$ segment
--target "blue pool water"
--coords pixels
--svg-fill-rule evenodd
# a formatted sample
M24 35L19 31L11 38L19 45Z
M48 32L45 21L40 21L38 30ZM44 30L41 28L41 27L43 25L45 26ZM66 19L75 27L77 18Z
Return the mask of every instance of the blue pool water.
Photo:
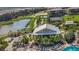
M65 51L79 51L79 47L75 46L67 46L69 47L65 47L64 50Z

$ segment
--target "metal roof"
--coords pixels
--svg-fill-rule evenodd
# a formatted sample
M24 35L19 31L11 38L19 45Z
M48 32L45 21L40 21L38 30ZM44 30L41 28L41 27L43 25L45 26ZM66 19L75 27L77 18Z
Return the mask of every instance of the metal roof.
M58 35L60 32L59 28L54 26L54 25L49 24L45 24L43 25L42 25L34 29L33 33L35 33L44 29L49 29L53 31L56 31Z

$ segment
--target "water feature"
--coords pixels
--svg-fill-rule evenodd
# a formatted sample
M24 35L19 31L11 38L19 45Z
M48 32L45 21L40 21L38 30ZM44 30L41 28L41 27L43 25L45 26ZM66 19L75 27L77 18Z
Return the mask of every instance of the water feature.
M26 27L30 20L31 19L26 19L18 21L17 21L12 24L8 25L1 26L0 29L0 35L2 35L6 34L10 31L15 32L18 30L20 30Z
M77 46L71 46L73 45L66 47L65 46L64 51L79 51L79 47Z

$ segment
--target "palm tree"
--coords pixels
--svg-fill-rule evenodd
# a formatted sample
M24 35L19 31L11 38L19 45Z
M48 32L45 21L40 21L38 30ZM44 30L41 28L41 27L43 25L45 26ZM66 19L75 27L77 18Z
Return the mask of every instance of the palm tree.
M66 41L69 43L72 43L75 39L75 35L73 31L68 31L64 36Z
M46 44L49 43L49 39L47 37L43 37L45 38L42 38L42 43Z
M27 44L29 41L28 37L25 35L23 35L23 39L20 41L24 44Z
M56 35L51 37L51 42L54 42L52 43L60 41L62 38L62 36L60 35Z

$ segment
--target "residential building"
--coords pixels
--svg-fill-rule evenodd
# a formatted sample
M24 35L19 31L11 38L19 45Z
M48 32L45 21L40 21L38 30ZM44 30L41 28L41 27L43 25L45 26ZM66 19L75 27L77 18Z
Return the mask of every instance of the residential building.
M48 11L49 19L47 20L54 21L61 21L62 20L62 16L65 15L64 9L60 8L56 8L52 9Z
M66 20L65 25L76 25L78 24L73 22L75 21L67 21Z
M79 14L79 8L77 7L71 7L70 9L69 7L70 14L73 15Z

